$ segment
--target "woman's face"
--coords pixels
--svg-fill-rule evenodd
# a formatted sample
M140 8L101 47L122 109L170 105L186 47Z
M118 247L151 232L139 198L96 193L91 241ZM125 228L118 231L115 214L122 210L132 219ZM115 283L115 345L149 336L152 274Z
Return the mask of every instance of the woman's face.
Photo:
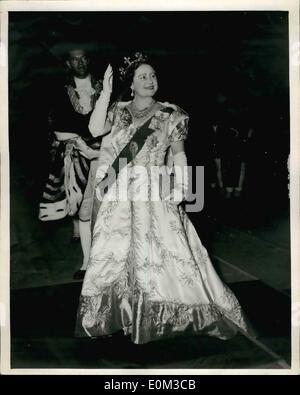
M154 70L150 65L146 64L141 64L135 71L131 88L136 96L145 97L152 97L156 92L158 88L158 84L156 74Z

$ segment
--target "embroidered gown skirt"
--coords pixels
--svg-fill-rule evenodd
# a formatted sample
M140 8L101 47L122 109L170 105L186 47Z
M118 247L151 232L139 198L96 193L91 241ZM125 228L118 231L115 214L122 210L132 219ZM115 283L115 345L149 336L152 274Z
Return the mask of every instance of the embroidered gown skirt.
M239 303L233 293L220 279L214 269L206 250L202 244L193 225L182 207L168 201L138 198L142 191L149 196L159 183L158 176L150 174L152 166L160 166L164 163L167 149L172 142L186 137L186 133L179 127L165 129L159 128L151 135L131 163L121 170L115 183L110 189L102 201L95 221L90 259L83 284L77 316L76 335L95 337L111 334L123 329L125 334L130 334L133 342L139 344L188 332L213 336L223 339L231 338L239 330L248 331ZM120 153L120 141L112 134L108 151ZM127 179L127 199L116 197L116 191L121 189ZM134 130L126 128L117 135L128 141ZM97 177L100 180L104 173L99 166ZM105 163L105 147L99 160Z

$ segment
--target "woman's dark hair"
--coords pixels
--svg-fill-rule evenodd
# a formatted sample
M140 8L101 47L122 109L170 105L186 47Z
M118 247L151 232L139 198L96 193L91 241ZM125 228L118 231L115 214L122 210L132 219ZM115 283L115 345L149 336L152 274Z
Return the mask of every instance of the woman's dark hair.
M124 96L126 96L131 93L130 92L130 87L132 83L134 76L135 72L140 66L145 64L150 66L154 68L156 70L154 63L147 55L143 55L138 53L141 57L140 61L139 59L133 61L124 68L120 68L120 78L122 85L122 90L120 95L119 96L119 100L122 100Z
M145 60L143 61L137 62L132 65L129 69L124 80L126 83L131 85L132 82L134 77L135 72L140 66L145 64L148 65L152 66L151 62L147 61L149 60Z
M111 108L112 108L114 113L112 118L115 118L115 112L117 108L117 103L119 102L126 101L132 99L131 94L131 89L130 89L133 79L135 72L140 66L144 64L149 65L157 72L157 67L156 63L151 57L151 61L148 56L143 55L143 59L134 61L133 63L124 67L119 68L119 80L117 83L117 92L118 92L115 96L114 103Z

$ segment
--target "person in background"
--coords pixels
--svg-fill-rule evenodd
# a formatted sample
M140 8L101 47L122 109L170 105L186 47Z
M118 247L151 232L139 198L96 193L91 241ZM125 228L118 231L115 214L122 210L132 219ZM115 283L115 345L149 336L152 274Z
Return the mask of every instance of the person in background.
M44 221L52 221L61 219L67 216L71 216L73 220L73 234L72 241L76 242L80 240L83 253L83 265L74 274L74 279L82 279L83 277L89 252L91 236L90 237L91 188L93 181L93 169L98 157L101 142L101 138L94 138L89 131L88 125L91 113L102 90L102 81L95 78L90 71L90 59L83 46L70 46L66 54L65 62L68 72L66 83L55 91L49 117L51 130L53 134L51 149L51 162L49 176L44 189L39 207L39 220Z
M225 197L227 199L234 197L239 198L243 190L245 178L246 168L247 144L252 135L252 129L247 129L236 122L228 122L224 121L222 124L214 126L216 134L215 163L216 163L217 181L219 188L224 191Z

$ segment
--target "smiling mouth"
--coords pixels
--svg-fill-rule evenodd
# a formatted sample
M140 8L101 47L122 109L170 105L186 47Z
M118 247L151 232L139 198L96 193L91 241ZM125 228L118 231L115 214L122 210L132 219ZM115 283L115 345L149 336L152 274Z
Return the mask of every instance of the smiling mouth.
M152 87L145 87L145 89L152 90L154 89L154 86L150 86Z

